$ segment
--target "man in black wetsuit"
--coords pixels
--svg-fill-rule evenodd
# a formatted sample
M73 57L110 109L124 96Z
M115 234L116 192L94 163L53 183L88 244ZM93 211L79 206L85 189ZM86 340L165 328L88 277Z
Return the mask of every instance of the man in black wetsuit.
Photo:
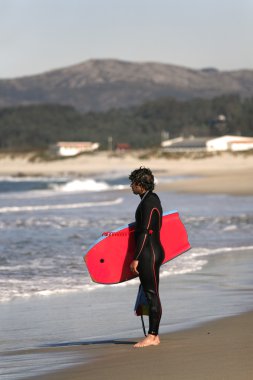
M154 188L154 177L150 169L142 168L134 170L129 177L131 183L131 187L134 194L140 195L141 199L140 203L137 208L135 216L136 222L136 230L135 234L136 248L134 255L134 259L130 266L133 273L138 274L149 305L149 327L148 336L143 340L135 345L135 347L144 347L152 345L158 345L160 341L158 334L159 326L162 313L162 309L159 294L159 270L164 258L164 251L160 241L160 232L162 221L162 209L159 197L153 192Z

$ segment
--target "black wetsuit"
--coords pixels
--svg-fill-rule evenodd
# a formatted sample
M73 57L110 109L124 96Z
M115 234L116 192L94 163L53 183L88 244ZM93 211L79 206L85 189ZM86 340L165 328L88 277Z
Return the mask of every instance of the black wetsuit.
M136 248L134 259L139 261L138 268L140 281L146 296L149 306L149 329L148 333L154 335L158 335L159 326L162 313L162 309L159 294L159 270L164 258L164 251L160 241L160 232L162 221L162 209L159 197L151 191L149 191L141 196L142 200L137 208L135 216L136 222L136 230L135 234Z

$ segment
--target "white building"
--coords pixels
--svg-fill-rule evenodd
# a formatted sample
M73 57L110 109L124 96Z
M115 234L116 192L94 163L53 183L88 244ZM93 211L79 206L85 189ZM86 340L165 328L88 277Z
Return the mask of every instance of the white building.
M211 152L216 151L244 151L248 150L253 149L253 138L249 137L233 136L229 135L225 135L225 136L220 137L207 141L206 145L207 147L207 151Z
M99 147L99 143L85 142L58 142L56 145L57 153L58 155L63 156L74 156L84 152L92 152L98 149Z

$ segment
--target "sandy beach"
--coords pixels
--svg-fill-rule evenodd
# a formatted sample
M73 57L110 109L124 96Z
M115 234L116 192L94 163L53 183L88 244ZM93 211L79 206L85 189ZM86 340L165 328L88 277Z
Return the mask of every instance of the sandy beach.
M73 179L95 177L115 171L127 176L130 171L140 166L151 167L158 180L157 191L163 191L173 204L173 196L180 200L185 211L185 196L188 204L195 202L201 209L189 214L193 237L203 229L202 241L206 242L205 231L209 231L209 237L220 240L220 246L225 248L223 256L207 256L210 267L203 267L200 272L196 271L192 277L179 277L176 290L179 294L179 306L183 299L187 309L187 302L193 303L193 299L185 300L185 288L191 294L201 311L205 306L206 298L201 293L203 288L215 296L209 301L206 322L189 329L184 328L174 331L169 328L161 335L161 342L160 346L141 349L133 349L136 338L126 339L126 335L117 339L83 341L73 337L72 324L73 320L66 315L68 322L61 339L57 338L54 344L43 347L38 345L31 349L25 348L16 352L7 352L3 355L13 366L13 360L36 362L36 356L47 363L47 358L68 358L67 368L62 369L62 363L45 373L48 365L41 366L41 371L22 378L42 380L117 379L226 380L251 380L253 376L253 335L252 330L253 312L241 312L251 309L251 282L243 284L237 276L239 267L245 272L252 261L250 232L252 210L249 206L253 192L253 156L223 154L201 159L185 158L178 159L156 158L141 158L137 152L119 156L112 156L105 152L100 152L93 155L84 155L74 158L45 162L31 162L28 155L0 155L0 175L3 179L10 176L38 176L47 177L68 176ZM59 233L61 238L56 245L57 249L62 237L59 222L65 229L66 222L79 220L79 214L72 214L68 211L64 219L64 214L51 214L33 211L32 217L26 216L22 213L10 215L6 212L3 216L3 225L7 219L6 229L12 227L17 234L21 231L21 240L27 232L28 239L24 243L25 250L30 238L30 232L36 236L43 222L48 228L41 229L42 233L52 233L49 237L52 251L53 237ZM33 327L36 334L40 334L40 324L45 320L45 330L54 329L52 313L47 321L47 311L41 321L41 310L55 310L56 320L65 303L59 298L59 304L49 297L47 301L31 299L31 304L34 309L38 308L38 325ZM237 301L231 301L237 308L226 315L241 314L223 318L219 317L219 310L227 307L225 300L230 300L233 292ZM78 225L74 224L74 231L69 232L71 239L63 241L72 249L75 241L79 250ZM26 312L28 304L11 302L2 308L9 307L22 313ZM22 211L30 201L23 196L14 200ZM233 252L233 237L242 234L242 242L235 240L240 249L235 256ZM77 297L77 302L71 306L73 313L85 318L82 309L75 309L75 305L83 305ZM169 277L168 288L164 289L166 297L171 297L173 277ZM182 177L167 183L158 182L163 176ZM82 243L85 238L86 225L81 224L79 233ZM239 211L230 212L230 202L238 203ZM213 199L211 194L229 194L237 197L220 197ZM87 292L86 298L90 308L95 304ZM82 327L77 319L76 332L82 334ZM56 197L57 206L61 201L65 195L61 193ZM227 207L218 212L225 198ZM114 296L118 303L117 292L111 292L110 299ZM41 200L34 198L34 205L41 204ZM34 240L31 250L35 249L38 240ZM193 194L205 194L197 197L194 201ZM78 193L73 199L80 202ZM221 300L214 297L220 296L228 297ZM222 319L207 321L209 317ZM11 194L7 201L12 206ZM242 310L242 297L246 297ZM167 303L170 313L171 299ZM118 323L122 322L117 311ZM84 220L85 208L80 220ZM28 337L32 327L28 325ZM69 328L71 337L66 337ZM203 205L208 202L206 212ZM136 292L129 287L130 294ZM3 199L2 211L6 206ZM59 344L62 340L69 343ZM67 204L73 200L66 199ZM48 309L44 308L48 301ZM226 242L231 240L231 246ZM102 321L100 328L104 329ZM77 339L76 343L71 340Z
M253 373L253 334L252 330L253 312L242 314L206 323L198 327L183 331L162 335L160 346L141 349L136 349L132 347L134 340L117 340L109 342L102 342L95 344L91 342L75 347L50 348L46 351L52 354L56 351L64 354L77 351L85 357L88 352L92 353L93 359L90 363L77 366L43 376L37 376L30 379L45 380L52 380L111 379L144 379L199 380L251 380ZM27 351L26 353L34 354L34 351Z
M124 173L128 173L135 168L142 166L150 167L159 179L159 175L184 176L192 176L193 178L176 181L167 186L167 190L183 192L216 193L224 193L236 195L253 195L253 155L237 154L224 153L200 159L187 158L173 159L152 157L146 158L142 158L143 154L139 152L117 155L108 154L108 152L99 152L94 154L82 155L78 157L51 161L31 161L31 154L19 155L0 155L0 176L62 176L66 175L81 176L97 175L120 170Z

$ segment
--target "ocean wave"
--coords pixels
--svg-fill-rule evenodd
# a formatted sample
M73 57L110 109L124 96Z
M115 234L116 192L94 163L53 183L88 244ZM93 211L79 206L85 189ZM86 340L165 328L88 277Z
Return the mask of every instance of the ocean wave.
M205 216L185 216L184 218L185 222L189 223L193 223L199 224L205 222L211 222L214 224L223 224L228 222L231 223L236 223L239 221L247 222L249 223L253 223L253 215L251 214L243 214L245 213L238 215L218 216L211 216L213 215Z
M12 273L11 277L0 280L1 289L0 294L0 302L8 302L14 299L20 298L39 297L48 297L59 294L59 295L80 292L88 292L97 290L105 286L122 287L135 285L139 283L138 278L122 283L110 285L105 285L92 282L88 274L79 270L79 266L69 270L65 275L52 275L59 266L59 257L57 257L54 262L53 258L37 260L32 261L23 265L16 265L14 268L12 263L7 263L0 269L6 273ZM161 277L180 275L197 271L202 269L207 262L205 259L199 258L188 252L174 260L162 266L161 271ZM66 259L63 255L62 260L62 265L66 264ZM26 273L26 279L21 275L24 270Z
M0 282L0 302L8 302L18 298L41 297L49 297L55 295L61 295L71 293L95 291L106 286L119 287L123 287L135 285L139 283L138 278L122 283L110 285L105 285L92 282L87 272L80 270L80 265L76 263L74 266L66 263L66 258L64 255L60 257L52 258L47 260L43 259L34 262L26 263L26 265L17 265L13 268L13 264L4 262L1 269L4 273L12 273L12 275L3 278ZM240 247L230 247L210 248L199 247L187 252L168 262L161 267L161 278L173 276L179 276L200 271L208 264L208 256L223 254L228 254L243 251L249 251L253 250L253 246L242 246ZM66 266L70 270L63 272L59 276L59 261L61 266ZM26 276L21 275L25 272Z
M0 179L0 199L20 199L27 198L48 197L62 194L71 193L96 192L102 192L112 190L121 190L129 187L127 180L123 177L114 177L110 178L106 177L96 178L86 178L54 177L6 177Z
M59 181L67 181L69 177L65 176L59 176L55 177L49 176L1 176L1 182L17 182L15 183L22 182L42 182Z
M100 181L95 179L89 178L85 179L72 180L64 184L60 185L59 184L50 186L53 190L63 192L98 192L112 190L122 190L126 188L129 188L129 185L124 185L126 184L121 183L120 179L117 181L110 184L110 182L105 180L106 181Z
M104 181L97 181L93 179L89 178L90 179L78 180L78 179L70 181L62 185L52 185L51 188L58 191L67 192L74 192L93 191L91 192L97 191L95 192L104 191L110 189L110 187L108 183Z
M53 228L60 229L69 227L74 228L78 227L79 228L86 227L92 223L90 220L83 218L77 218L73 219L54 216L50 218L51 217L41 217L41 214L40 217L20 218L15 218L15 220L11 219L11 220L0 221L0 229L11 228L15 227L20 228L29 228L33 227L44 228Z
M45 234L46 230L47 229L84 228L89 227L101 231L101 235L104 231L105 225L110 225L119 226L127 224L128 220L119 219L116 221L108 215L108 218L105 220L99 220L91 218L77 217L76 216L72 218L68 215L64 217L53 215L48 216L47 214L43 215L39 214L37 215L23 218L23 215L19 215L15 218L9 218L4 220L0 220L0 230L7 229L20 228L29 229L35 227L39 229L43 229ZM74 231L72 237L77 236L77 235Z
M253 250L253 246L249 245L251 246L247 246L229 247L210 248L203 248L205 247L200 248L196 248L190 253L195 257L206 256L220 254L233 252L242 251L248 251Z
M110 206L119 204L123 202L123 198L117 198L114 200L103 201L93 202L74 203L70 204L61 204L45 205L23 206L1 207L0 209L0 213L8 213L29 212L38 211L53 210L64 209L62 210L69 209L87 208L92 207L99 207Z
M234 225L228 225L230 226L226 226L223 230L225 232L230 231L234 231L238 229L238 226Z
M19 298L24 299L35 297L48 297L56 295L61 295L74 293L81 292L89 292L103 287L107 285L98 284L90 283L92 284L79 285L75 284L65 288L60 285L59 287L40 289L33 289L26 287L22 287L14 289L5 289L1 290L0 298L0 302L3 303L9 302Z
M229 233L229 232L233 232L238 230L242 231L243 230L247 231L252 229L253 225L253 215L249 214L236 215L236 216L232 215L219 217L208 216L184 217L184 223L191 229L197 229L201 228L201 229L205 228L206 230L211 229L212 231L216 231L220 232L221 231Z

